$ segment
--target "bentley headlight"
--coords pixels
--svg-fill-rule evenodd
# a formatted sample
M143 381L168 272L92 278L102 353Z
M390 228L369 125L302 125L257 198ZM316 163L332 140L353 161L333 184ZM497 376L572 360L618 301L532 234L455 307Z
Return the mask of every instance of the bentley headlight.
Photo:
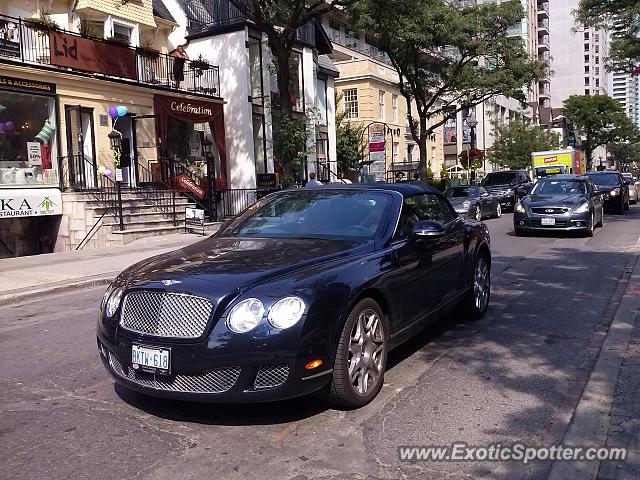
M242 333L250 331L258 325L264 315L265 309L263 303L258 299L254 298L250 298L240 302L233 307L227 317L226 323L230 331L237 333Z
M590 208L589 204L585 202L579 205L574 212L575 213L580 214L588 212L590 209Z
M520 201L518 201L515 206L515 211L519 213L526 213L526 211L524 207L522 205Z
M124 287L117 287L116 288L107 290L105 294L104 313L109 317L113 317L119 308L123 293L124 293Z
M468 209L470 207L470 203L467 199L467 201L464 201L462 205L464 207L462 208Z
M303 300L298 297L286 297L279 300L270 307L268 314L268 320L271 325L277 328L283 329L288 328L296 324L302 316L305 310L305 304Z
M609 192L612 197L614 197L620 194L620 189L618 188L616 188Z

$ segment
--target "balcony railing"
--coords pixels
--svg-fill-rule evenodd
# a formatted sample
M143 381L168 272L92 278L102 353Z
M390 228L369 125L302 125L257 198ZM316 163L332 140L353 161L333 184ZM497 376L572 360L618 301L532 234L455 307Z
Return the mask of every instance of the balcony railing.
M366 42L335 29L327 26L324 27L324 28L332 42L358 52L381 62L391 65L391 62L387 54L378 48Z
M137 48L118 45L106 40L87 37L60 29L50 29L34 25L25 19L0 15L0 20L16 27L11 39L5 33L5 39L0 39L0 59L19 61L28 64L45 66L66 72L76 72L90 75L95 78L101 78L216 97L220 97L219 76L219 67L197 60L186 60L182 69L176 67L176 58L169 55ZM181 72L184 79L176 78Z

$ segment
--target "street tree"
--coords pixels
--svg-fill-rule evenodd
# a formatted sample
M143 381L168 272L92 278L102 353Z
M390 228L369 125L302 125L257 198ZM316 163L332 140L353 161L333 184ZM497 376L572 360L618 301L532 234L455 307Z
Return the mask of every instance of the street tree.
M640 2L636 0L581 0L575 17L579 23L586 27L606 28L612 33L609 46L608 69L615 71L625 71L632 74L640 74Z
M341 178L347 177L358 168L363 156L362 135L364 130L364 126L360 124L352 122L346 119L346 110L336 111L336 139L337 173ZM342 104L342 94L336 94L335 106Z
M569 123L573 123L583 139L583 146L588 164L593 165L593 153L597 147L614 143L624 142L637 139L638 133L637 129L628 117L618 102L606 95L571 95L564 103L564 113Z
M497 95L505 95L526 102L528 87L543 77L548 66L545 62L529 58L522 39L508 34L509 28L522 20L524 13L519 0L462 7L447 0L362 0L352 9L357 26L372 33L380 48L387 53L399 77L398 89L406 100L411 134L419 149L420 157L419 169L421 178L426 179L428 166L427 141L432 133L441 127L452 114L479 104ZM413 102L417 116L413 113Z
M515 120L508 123L495 126L495 139L488 156L489 160L495 164L513 169L523 169L531 165L532 153L538 151L547 151L561 148L561 143L559 134L538 125L525 122L521 120Z
M618 169L629 170L629 166L635 163L636 164L640 163L640 140L633 142L622 142L609 144L607 147L608 152L613 158Z

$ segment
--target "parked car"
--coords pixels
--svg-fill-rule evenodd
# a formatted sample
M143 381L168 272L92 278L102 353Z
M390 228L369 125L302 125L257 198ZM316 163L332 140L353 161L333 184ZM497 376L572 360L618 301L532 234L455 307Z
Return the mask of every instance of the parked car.
M620 173L616 171L602 171L598 172L588 172L587 175L593 182L599 191L603 194L604 204L604 208L613 210L619 214L623 214L625 210L629 210L629 186Z
M596 227L602 227L604 220L604 214L602 194L597 191L595 186L589 177L573 175L557 175L540 179L533 188L531 194L520 200L516 205L514 213L514 230L517 235L521 235L531 231L544 230L583 231L587 236L592 236Z
M424 328L446 310L459 305L471 319L483 317L489 303L491 258L489 234L486 225L458 216L442 193L430 187L412 184L338 185L285 191L266 196L206 240L141 262L123 271L107 289L101 305L97 331L98 354L117 383L147 395L177 399L213 402L251 402L270 401L321 392L337 405L357 408L373 400L383 385L388 352Z
M521 198L529 193L533 185L526 171L522 170L508 170L488 173L482 182L482 186L490 193L497 197L501 205L503 211L512 211L518 199Z
M629 191L629 200L630 204L638 204L638 184L631 173L622 173L623 178L628 185Z
M445 195L458 214L466 215L479 221L487 217L493 217L497 218L501 217L502 213L501 205L497 198L482 187L476 186L457 186L449 188L445 191Z

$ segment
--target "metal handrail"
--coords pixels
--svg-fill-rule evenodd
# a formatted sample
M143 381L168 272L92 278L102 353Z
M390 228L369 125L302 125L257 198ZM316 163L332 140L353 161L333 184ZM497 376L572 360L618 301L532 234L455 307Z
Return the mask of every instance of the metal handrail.
M152 201L166 218L171 218L175 227L177 224L176 202L175 191L171 187L160 178L154 177L153 173L146 167L140 163L137 164L137 186L133 187L134 191L148 201Z

